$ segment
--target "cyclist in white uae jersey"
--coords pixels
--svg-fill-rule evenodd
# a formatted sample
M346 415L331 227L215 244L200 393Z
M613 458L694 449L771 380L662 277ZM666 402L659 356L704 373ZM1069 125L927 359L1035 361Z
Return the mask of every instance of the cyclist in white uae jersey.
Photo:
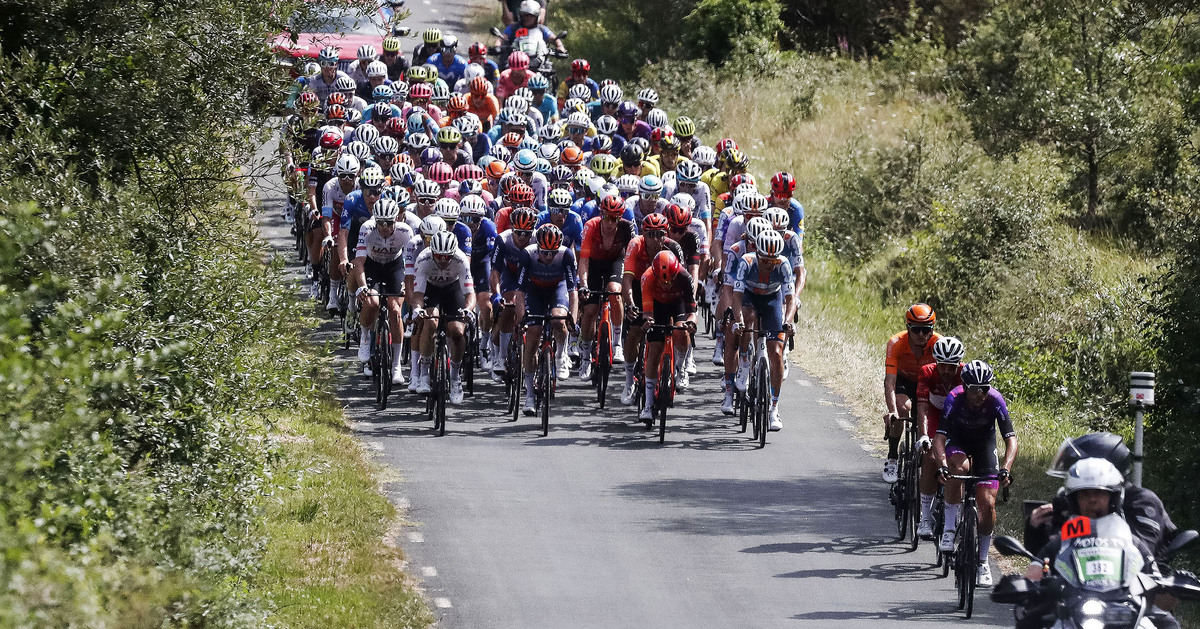
M374 205L372 219L364 223L359 230L356 256L352 272L357 279L356 295L361 307L360 319L362 328L358 358L365 363L369 360L370 337L369 332L374 326L380 307L379 298L368 292L368 283L377 284L380 293L388 295L386 300L389 319L393 330L401 331L401 295L403 291L403 264L402 253L413 235L407 224L396 220L400 208L392 200L381 200ZM403 383L403 377L399 368L401 349L398 343L393 346L393 383ZM364 365L364 374L371 375L369 366Z
M451 232L443 231L433 236L427 248L416 259L414 301L422 305L413 310L415 318L444 318L450 353L450 403L459 405L464 399L460 375L462 358L465 348L465 328L463 319L472 317L476 306L474 286L471 278L469 258L459 247L457 238ZM419 343L420 356L417 388L418 393L430 392L429 373L434 349L436 325L423 325Z

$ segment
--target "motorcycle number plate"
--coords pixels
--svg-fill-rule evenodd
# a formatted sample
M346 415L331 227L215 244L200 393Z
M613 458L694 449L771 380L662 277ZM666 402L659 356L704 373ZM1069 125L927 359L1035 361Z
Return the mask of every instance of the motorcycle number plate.
M1115 575L1116 571L1114 563L1108 560L1094 560L1088 561L1085 565L1085 575L1088 577L1109 577Z

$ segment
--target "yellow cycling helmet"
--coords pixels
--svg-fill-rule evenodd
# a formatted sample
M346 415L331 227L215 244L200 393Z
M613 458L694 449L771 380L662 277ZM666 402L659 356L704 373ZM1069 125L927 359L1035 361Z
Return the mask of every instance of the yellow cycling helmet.
M674 123L673 128L677 136L686 137L691 137L695 135L695 124L691 119L685 116L679 116Z
M400 51L401 45L400 39L395 37L386 37L382 43L382 50L386 52L396 52Z
M436 28L431 28L424 31L423 38L424 43L430 45L438 45L443 41L443 36L440 30Z
M611 176L618 168L618 159L610 154L597 154L592 157L589 163L589 168L594 172L604 176Z

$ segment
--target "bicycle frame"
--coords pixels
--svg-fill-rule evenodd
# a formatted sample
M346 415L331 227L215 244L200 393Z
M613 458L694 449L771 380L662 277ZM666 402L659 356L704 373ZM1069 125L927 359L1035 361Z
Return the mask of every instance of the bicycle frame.
M659 442L664 444L667 413L667 409L673 407L676 386L675 381L676 365L674 353L674 343L673 332L679 330L691 332L691 326L686 324L673 323L669 324L655 324L649 327L651 331L666 331L658 367L658 379L657 388L655 392L652 418L647 428L652 428L656 417L659 425ZM644 342L643 354L649 351L650 342Z

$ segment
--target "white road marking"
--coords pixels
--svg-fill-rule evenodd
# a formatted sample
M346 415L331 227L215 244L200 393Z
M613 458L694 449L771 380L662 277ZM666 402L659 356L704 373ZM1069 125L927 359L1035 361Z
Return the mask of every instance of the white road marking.
M437 577L437 571L435 567L431 566L425 566L421 568L421 572L424 577Z
M368 447L374 451L378 452L382 452L385 450L385 446L380 442L372 441L367 442Z
M804 379L800 379L796 382L801 386L809 387L813 386L813 382Z
M424 542L424 538L422 533L416 531L412 531L407 534L407 536L410 542L415 543L420 543Z
M434 605L438 608L450 608L452 607L450 599L443 597L434 598Z

